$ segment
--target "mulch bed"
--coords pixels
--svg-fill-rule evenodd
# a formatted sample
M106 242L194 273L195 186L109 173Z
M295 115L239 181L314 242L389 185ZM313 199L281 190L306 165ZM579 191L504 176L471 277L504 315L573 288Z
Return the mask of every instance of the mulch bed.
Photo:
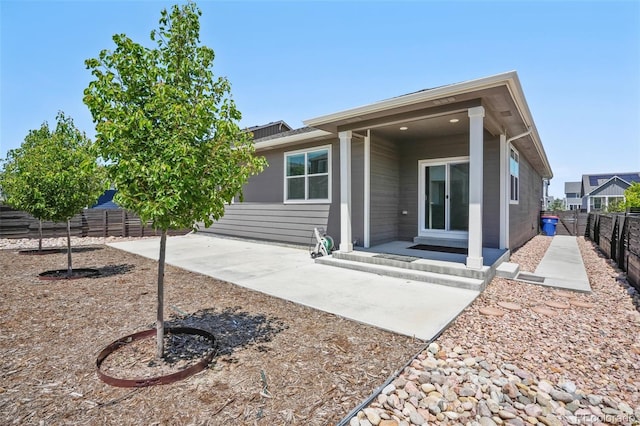
M73 251L73 266L99 269L100 276L75 280L39 281L38 275L41 271L66 267L66 253L45 256L19 256L16 251L0 250L0 416L5 424L140 424L169 424L272 425L276 424L325 425L335 424L424 346L424 342L391 333L170 266L165 270L165 315L168 325L204 328L216 336L218 353L209 368L187 379L168 385L132 389L113 387L102 382L96 375L95 364L98 353L116 339L155 326L157 262L108 247L92 247ZM110 372L120 364L121 372L140 374L171 371L182 368L204 349L198 342L192 342L185 360L168 344L171 357L162 363L153 361L148 348L132 347L140 357L111 358ZM136 372L142 365L147 371Z

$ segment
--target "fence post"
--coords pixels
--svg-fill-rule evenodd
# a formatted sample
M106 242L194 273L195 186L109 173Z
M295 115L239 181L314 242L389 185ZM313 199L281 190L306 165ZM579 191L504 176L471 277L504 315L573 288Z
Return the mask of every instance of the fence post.
M126 229L126 220L125 211L124 208L121 212L121 218L122 226L121 235L122 237L126 237L127 236Z
M617 248L619 225L618 220L619 216L615 214L615 220L613 221L612 232L610 243L610 259L614 260L614 262L617 258Z
M618 266L621 270L626 271L625 256L625 250L626 252L628 226L627 215L625 214L622 218L623 223L621 229L617 250L617 255L616 262Z

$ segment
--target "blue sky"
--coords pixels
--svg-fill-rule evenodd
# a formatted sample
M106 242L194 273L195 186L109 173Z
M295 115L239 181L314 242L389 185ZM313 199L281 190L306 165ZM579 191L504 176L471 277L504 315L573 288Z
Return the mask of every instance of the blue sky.
M201 1L201 41L216 51L215 73L229 78L236 103L243 114L242 126L263 124L282 119L295 128L303 125L302 120L423 89L516 70L555 175L549 193L561 197L565 181L579 180L583 173L640 171L640 1L585 1L448 1L343 2ZM124 33L137 42L151 46L148 33L157 26L161 9L176 3L164 1L58 1L0 0L0 158L6 157L6 151L19 146L30 129L38 128L44 120L53 125L58 109L73 117L79 128L94 136L92 119L81 97L91 78L83 60L97 56L100 50L113 47L112 34Z

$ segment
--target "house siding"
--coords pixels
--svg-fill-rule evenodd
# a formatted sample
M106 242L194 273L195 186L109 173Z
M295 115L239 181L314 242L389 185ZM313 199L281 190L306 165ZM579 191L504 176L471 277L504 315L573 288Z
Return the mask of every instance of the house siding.
M626 188L629 188L627 184L616 179L615 179L602 186L602 187L590 194L590 196L624 196L624 192Z
M418 235L418 172L418 160L436 160L444 158L469 156L469 142L468 135L463 134L458 136L425 140L399 144L400 160L400 204L397 210L398 224L398 240L411 240ZM499 151L499 140L485 132L484 139L483 166L484 170L483 211L483 246L488 247L499 247L499 199L499 168L500 164ZM402 210L407 211L407 215L401 215Z
M499 138L495 138L489 135L485 135L484 148L483 175L483 247L498 248L500 241L500 143Z
M371 142L370 159L371 170L370 183L371 192L370 199L370 244L374 245L398 239L399 213L398 207L400 187L399 156L396 144L379 138L374 135Z
M313 227L321 227L339 243L340 229L340 194L339 141L334 138L277 149L260 151L258 155L264 156L269 164L263 172L250 178L243 189L244 201L227 206L224 217L208 228L203 229L199 232L301 244L309 244L312 239ZM284 203L284 154L289 151L310 149L331 144L331 203Z
M407 215L401 215L399 228L400 232L398 236L400 240L411 240L418 235L419 212L418 205L418 160L436 160L441 158L467 156L469 155L469 141L467 135L460 135L453 137L432 139L400 143L400 181L402 204L400 210L407 210Z
M520 199L518 204L510 204L509 211L509 247L512 251L520 247L529 240L538 234L539 226L542 192L542 176L536 172L526 158L520 155Z

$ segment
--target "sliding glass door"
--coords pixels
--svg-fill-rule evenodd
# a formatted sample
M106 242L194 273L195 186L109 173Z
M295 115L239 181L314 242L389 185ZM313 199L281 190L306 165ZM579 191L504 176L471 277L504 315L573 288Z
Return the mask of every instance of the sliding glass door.
M469 163L467 158L453 158L444 160L433 161L427 160L419 162L419 234L423 236L466 237L468 229L469 199Z

